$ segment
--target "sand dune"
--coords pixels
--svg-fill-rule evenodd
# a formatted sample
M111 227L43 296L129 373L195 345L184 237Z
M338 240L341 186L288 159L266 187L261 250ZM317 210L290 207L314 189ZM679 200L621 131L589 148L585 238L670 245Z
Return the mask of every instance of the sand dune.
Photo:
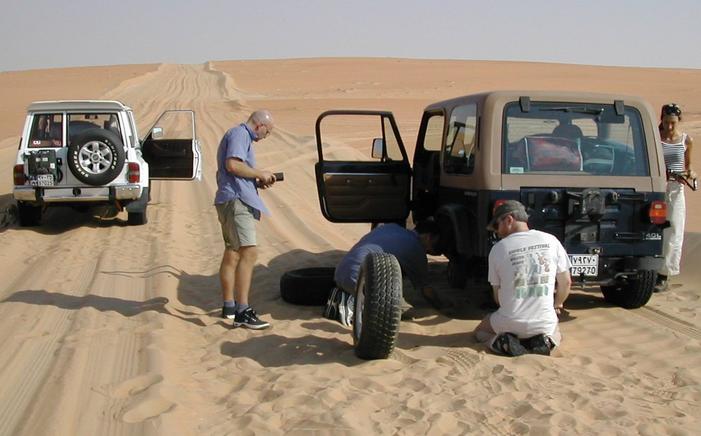
M330 108L375 108L395 111L406 143L412 148L422 108L432 101L487 89L514 88L597 90L642 95L655 105L674 100L688 111L683 128L701 139L701 72L694 70L636 69L519 63L346 59L216 62L200 65L159 65L0 73L0 88L4 103L0 126L0 207L11 204L11 170L25 107L31 100L59 98L104 98L121 100L134 108L141 132L145 132L165 108L194 108L205 157L202 182L155 182L148 226L127 228L125 212L112 220L100 220L68 210L50 210L41 228L20 229L6 217L1 229L0 348L0 434L428 434L519 434L584 433L696 434L701 400L701 333L698 257L701 251L700 194L688 193L688 223L682 276L674 281L673 291L655 296L645 308L629 311L610 306L592 289L577 290L568 303L570 318L562 324L564 346L551 358L532 356L510 359L489 354L468 335L485 313L474 290L450 295L462 305L438 311L408 289L406 299L414 305L405 315L396 352L386 361L364 362L354 356L348 329L320 317L319 308L288 306L279 298L278 283L283 272L297 267L334 265L368 226L329 224L319 212L313 169L317 157L313 129L317 113ZM279 125L270 138L256 145L259 165L285 173L285 180L263 195L274 216L259 225L260 259L255 271L252 300L260 315L274 324L264 333L234 328L217 317L220 305L217 274L222 244L213 201L216 146L223 132L258 107L270 107ZM439 291L449 294L444 261L437 257L431 266L432 279ZM331 153L356 152L331 138Z

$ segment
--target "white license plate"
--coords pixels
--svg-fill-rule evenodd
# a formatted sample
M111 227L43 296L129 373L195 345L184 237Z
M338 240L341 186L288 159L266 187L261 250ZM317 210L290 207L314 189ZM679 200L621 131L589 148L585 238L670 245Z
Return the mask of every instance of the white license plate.
M573 277L582 275L590 277L594 277L598 276L598 255L590 255L570 254L569 257L571 265L570 272Z
M53 175L49 174L44 174L46 175L38 175L36 178L36 186L38 186L43 187L54 186L54 179Z

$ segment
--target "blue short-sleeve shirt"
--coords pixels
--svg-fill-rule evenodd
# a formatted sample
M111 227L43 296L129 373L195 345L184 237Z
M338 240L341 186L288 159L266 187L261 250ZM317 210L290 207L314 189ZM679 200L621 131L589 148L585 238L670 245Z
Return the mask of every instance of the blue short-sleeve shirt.
M353 292L357 284L360 269L365 258L369 253L382 252L393 254L397 259L404 274L409 277L414 287L418 289L426 285L428 272L428 261L425 250L416 232L404 228L396 224L385 224L376 228L359 240L349 251L339 263L335 270L334 278L337 286L348 292Z
M252 145L256 135L244 122L239 126L229 129L224 135L219 145L217 155L217 189L214 204L222 204L232 200L238 199L257 210L256 218L260 219L260 213L270 214L259 195L256 186L256 180L252 178L243 178L230 173L226 169L226 161L230 158L237 158L253 168L257 165Z

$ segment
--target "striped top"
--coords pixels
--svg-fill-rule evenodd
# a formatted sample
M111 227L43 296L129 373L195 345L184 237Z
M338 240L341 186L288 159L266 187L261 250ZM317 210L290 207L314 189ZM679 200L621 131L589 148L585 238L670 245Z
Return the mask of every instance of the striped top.
M685 145L687 134L683 133L679 142L673 143L667 143L662 140L662 145L665 164L668 171L681 172L685 170L685 165L684 154L686 150L686 145Z

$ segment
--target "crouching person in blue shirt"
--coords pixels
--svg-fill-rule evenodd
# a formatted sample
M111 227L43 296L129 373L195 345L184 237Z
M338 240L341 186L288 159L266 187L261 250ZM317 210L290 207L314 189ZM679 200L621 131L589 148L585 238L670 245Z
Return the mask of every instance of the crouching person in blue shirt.
M355 292L361 267L366 257L372 253L387 253L395 256L402 270L402 274L408 277L414 287L427 297L433 294L432 288L427 286L428 264L427 254L438 254L439 230L437 224L432 221L426 221L418 224L413 231L392 223L378 226L358 241L342 259L335 269L334 278L337 286L330 295L324 314L328 318L337 320L349 327L352 323Z

